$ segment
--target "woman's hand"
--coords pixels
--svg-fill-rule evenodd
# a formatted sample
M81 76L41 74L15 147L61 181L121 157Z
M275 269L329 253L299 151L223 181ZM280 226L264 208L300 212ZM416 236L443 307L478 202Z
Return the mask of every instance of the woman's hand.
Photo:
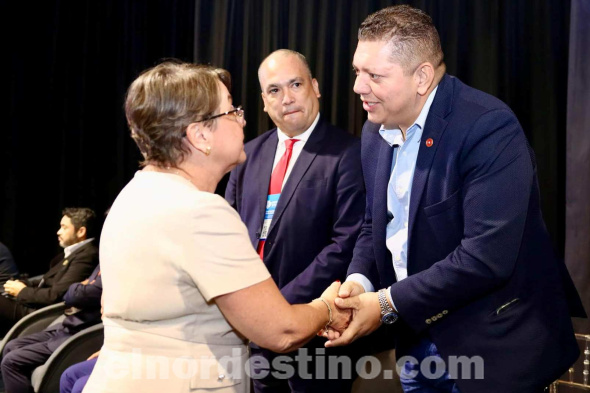
M343 332L348 326L352 315L352 311L348 309L344 309L338 308L335 304L335 300L338 296L341 285L339 281L333 283L322 293L321 298L327 301L330 306L332 313L332 322L328 325L331 329L339 332ZM323 331L318 334L322 336Z
M329 339L324 346L329 347L347 345L359 338L368 335L377 329L381 324L381 309L378 298L377 292L367 292L359 295L343 299L341 298L337 299L338 305L343 309L352 311L352 321L345 331L339 333L330 331L325 337Z
M365 292L364 287L360 283L353 281L346 281L339 287L338 296L339 298L344 299L357 296ZM328 329L323 329L317 334L329 340L334 340L340 337L341 333L343 333L343 330L339 330L334 328L330 326ZM349 321L349 325L350 324L353 314L351 309ZM340 311L345 311L340 308L336 307Z

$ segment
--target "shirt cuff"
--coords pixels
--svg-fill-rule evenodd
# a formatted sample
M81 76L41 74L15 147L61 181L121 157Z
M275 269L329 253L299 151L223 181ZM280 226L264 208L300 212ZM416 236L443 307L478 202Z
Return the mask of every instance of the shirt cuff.
M368 278L362 274L358 273L353 273L347 277L346 282L351 281L357 282L358 283L362 285L366 293L367 292L374 292L374 288L372 284Z
M391 287L392 286L388 287L386 291L386 295L392 306L395 312L397 313L398 311L395 305L395 304L392 299L391 294Z

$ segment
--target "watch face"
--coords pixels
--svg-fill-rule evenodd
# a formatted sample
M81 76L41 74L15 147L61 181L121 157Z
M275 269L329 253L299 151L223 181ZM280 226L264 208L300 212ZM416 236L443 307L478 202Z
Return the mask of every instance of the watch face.
M385 324L392 324L397 321L398 317L397 313L391 312L386 314L382 316L382 322Z

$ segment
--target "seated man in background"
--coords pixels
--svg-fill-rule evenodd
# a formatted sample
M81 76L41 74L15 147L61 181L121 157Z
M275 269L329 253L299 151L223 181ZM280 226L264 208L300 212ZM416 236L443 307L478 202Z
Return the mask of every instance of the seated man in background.
M12 297L0 296L0 336L4 335L19 319L40 308L59 302L71 284L82 281L91 274L98 263L98 248L93 244L96 216L93 210L86 208L67 208L62 211L63 216L57 233L60 246L64 248L64 252L57 255L50 263L50 269L41 280L37 280L27 283L16 280L8 280L4 286L4 291Z
M0 286L3 287L6 281L10 280L19 275L19 273L14 261L14 260L10 251L4 244L0 242Z
M35 368L44 364L51 355L62 343L75 334L85 328L99 323L101 319L101 309L102 282L98 265L89 278L80 283L72 284L63 298L69 308L65 310L66 317L62 324L41 332L35 333L12 340L4 348L1 366L2 377L6 391L11 393L32 392L31 375Z

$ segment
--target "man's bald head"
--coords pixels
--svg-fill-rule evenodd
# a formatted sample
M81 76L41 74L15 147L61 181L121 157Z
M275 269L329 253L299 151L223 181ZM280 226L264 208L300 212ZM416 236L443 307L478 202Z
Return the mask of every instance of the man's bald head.
M320 95L317 81L312 78L311 72L305 57L296 51L282 49L274 52L264 59L259 68L258 73L264 104L264 109L279 129L292 138L306 131L313 123L319 112L319 99Z
M260 81L261 71L268 61L276 59L280 57L284 57L293 56L300 61L305 68L308 74L310 79L312 79L312 73L306 58L304 55L296 51L288 49L280 49L273 52L266 57L262 62L259 67L258 72L259 81ZM261 85L262 91L264 89Z

